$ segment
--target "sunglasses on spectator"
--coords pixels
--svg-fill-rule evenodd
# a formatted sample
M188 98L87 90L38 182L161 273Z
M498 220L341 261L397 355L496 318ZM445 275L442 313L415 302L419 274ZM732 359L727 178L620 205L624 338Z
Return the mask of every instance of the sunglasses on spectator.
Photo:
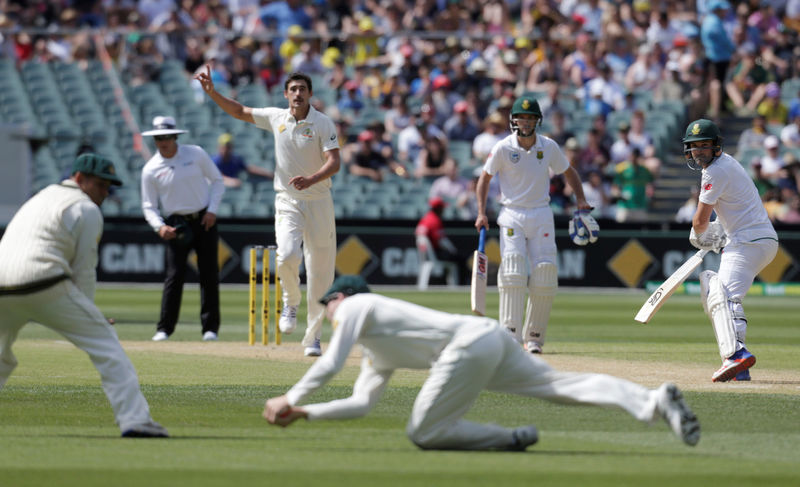
M176 135L156 135L158 136L154 136L154 140L158 141L162 141L178 139Z

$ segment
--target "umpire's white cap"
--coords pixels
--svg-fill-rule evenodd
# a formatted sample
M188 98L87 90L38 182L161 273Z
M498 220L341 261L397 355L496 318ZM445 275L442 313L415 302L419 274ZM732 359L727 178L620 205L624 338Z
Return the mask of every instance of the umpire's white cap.
M174 118L169 116L156 116L153 120L153 129L148 131L142 132L141 136L154 136L187 133L187 130L176 129L176 122Z

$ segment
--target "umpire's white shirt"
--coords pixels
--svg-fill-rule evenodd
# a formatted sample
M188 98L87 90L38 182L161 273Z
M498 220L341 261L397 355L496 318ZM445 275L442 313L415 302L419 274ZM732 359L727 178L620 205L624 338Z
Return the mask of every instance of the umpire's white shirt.
M13 289L23 287L60 276L69 276L79 289L90 299L94 298L96 279L97 250L103 227L103 218L99 207L71 180L66 180L59 184L50 185L28 200L18 211L7 227L0 244L0 287Z
M331 379L343 366L353 346L358 343L363 346L362 372L354 388L354 394L351 398L305 406L310 419L355 417L365 405L363 401L375 402L387 383L393 371L398 368L429 369L456 334L474 335L475 338L491 331L497 326L495 321L485 318L446 313L419 306L411 303L374 294L357 294L342 301L335 313L333 322L334 332L325 354L316 361L300 381L287 392L288 402L294 406Z
M522 209L527 209L545 207L549 205L550 173L561 174L569 168L569 163L556 142L547 137L537 134L535 143L528 151L520 146L516 134L511 134L497 143L492 150L484 166L483 170L494 177L498 178L502 195L500 201L503 206Z
M305 119L298 122L288 109L266 107L252 110L252 114L256 126L274 133L276 160L274 187L277 192L286 192L293 198L300 200L308 200L317 199L329 194L332 182L330 177L301 191L289 185L289 181L292 177L299 176L309 177L320 169L325 163L324 152L340 148L336 128L331 119L311 106Z
M732 243L741 242L749 242L765 238L777 239L777 235L770 221L753 182L745 170L739 162L728 154L724 153L702 171L701 186L699 201L709 205L713 205L718 218Z
M206 208L208 212L216 214L225 189L222 174L205 151L200 146L179 144L176 154L171 158L165 158L158 152L146 163L142 171L141 188L142 208L146 221L156 231L165 224L163 217L175 214L191 214ZM161 208L161 213L159 213L159 203Z

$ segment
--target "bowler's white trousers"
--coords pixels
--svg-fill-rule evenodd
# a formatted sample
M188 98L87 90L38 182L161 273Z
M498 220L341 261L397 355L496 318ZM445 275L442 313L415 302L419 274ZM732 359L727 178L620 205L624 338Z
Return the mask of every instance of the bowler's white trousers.
M586 404L623 409L640 421L650 422L657 419L656 407L657 399L656 392L629 381L604 374L560 372L553 369L541 359L524 351L509 333L490 320L481 334L476 335L476 327L470 326L459 332L445 348L430 370L430 375L419 392L407 428L407 434L414 443L423 448L476 450L507 447L512 444L512 430L497 425L476 423L462 419L483 389L540 398L554 402L572 404Z
M1 389L18 363L11 349L20 329L29 322L39 323L59 333L79 348L87 353L100 375L104 391L112 407L116 421L121 431L152 421L148 404L141 392L135 370L120 344L116 332L93 302L68 279L43 290L29 294L0 296L0 387Z
M299 200L281 192L275 196L275 228L277 247L277 257L278 275L281 280L284 304L298 306L302 297L300 287L300 265L304 257L307 283L307 329L301 344L307 347L313 345L314 341L320 339L325 309L319 302L332 283L335 275L336 241L335 217L332 196L328 194L321 198L310 200Z

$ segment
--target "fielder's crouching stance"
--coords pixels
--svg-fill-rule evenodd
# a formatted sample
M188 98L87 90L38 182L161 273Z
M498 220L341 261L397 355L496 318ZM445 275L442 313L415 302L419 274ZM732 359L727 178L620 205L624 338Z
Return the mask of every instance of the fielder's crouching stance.
M462 419L483 389L537 397L554 402L615 407L625 410L640 421L651 422L662 416L684 443L695 445L701 436L699 423L675 385L665 384L655 391L610 375L558 372L536 356L526 353L509 333L494 320L481 317L450 314L370 293L365 281L360 276L340 276L321 300L334 329L329 348L311 367L300 381L284 395L267 400L263 416L269 423L285 427L302 417L309 420L354 418L366 415L376 404L396 368L430 369L430 374L417 396L406 432L413 443L424 449L481 450L522 450L539 440L536 426L524 426L512 429L490 424L479 424ZM342 368L351 349L357 343L362 346L361 372L355 383L351 397L324 403L297 406L308 396L327 382Z
M745 347L747 321L742 305L742 300L759 272L773 260L778 248L777 235L760 200L757 189L747 173L738 161L722 151L722 139L718 127L709 120L701 119L693 122L687 127L683 141L686 160L692 170L702 169L701 189L697 209L693 218L689 241L696 247L720 252L724 246L718 273L706 270L700 274L702 305L713 326L723 364L712 376L713 383L733 380L750 380L749 368L755 364L756 358ZM717 220L710 222L711 212L716 212Z

